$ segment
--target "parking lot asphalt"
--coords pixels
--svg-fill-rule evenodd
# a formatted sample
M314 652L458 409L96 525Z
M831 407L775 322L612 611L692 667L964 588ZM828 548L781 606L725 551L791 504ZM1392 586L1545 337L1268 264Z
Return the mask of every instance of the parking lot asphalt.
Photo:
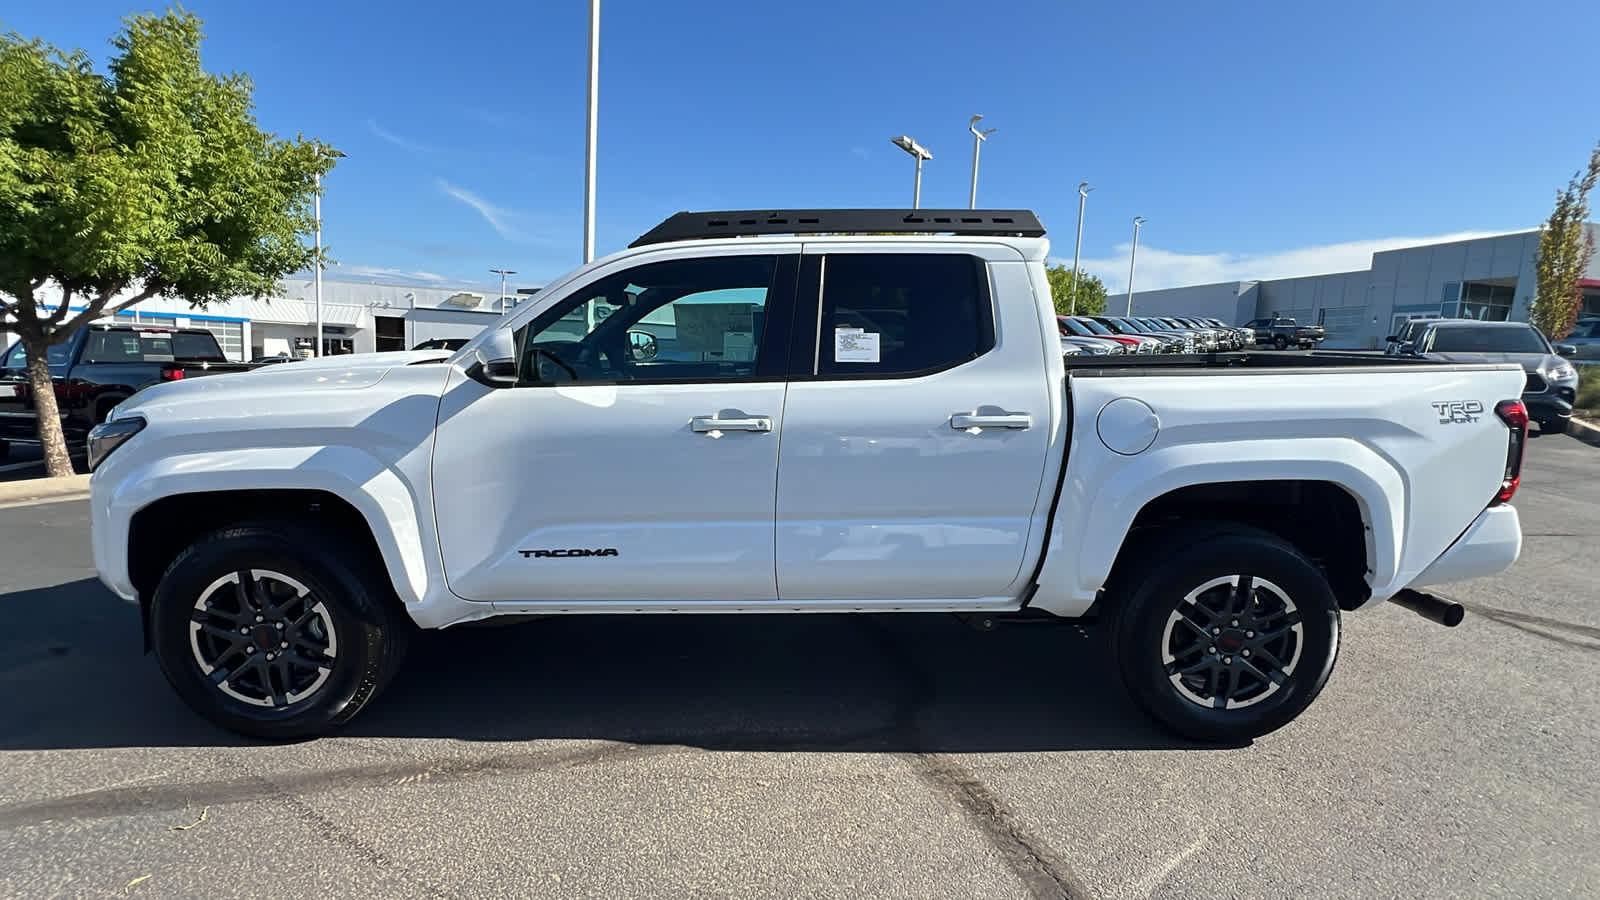
M1440 590L1470 607L1463 625L1448 630L1392 605L1347 615L1343 654L1326 692L1300 720L1243 748L1181 744L1149 725L1121 691L1093 625L1014 625L981 634L946 616L575 618L426 634L393 687L339 736L284 746L255 745L210 727L182 706L139 645L137 613L98 586L89 560L87 504L79 500L0 510L0 896L42 896L1143 897L1590 897L1600 874L1600 592L1594 560L1600 521L1600 451L1563 436L1533 440L1518 505L1527 537L1522 558L1509 573Z

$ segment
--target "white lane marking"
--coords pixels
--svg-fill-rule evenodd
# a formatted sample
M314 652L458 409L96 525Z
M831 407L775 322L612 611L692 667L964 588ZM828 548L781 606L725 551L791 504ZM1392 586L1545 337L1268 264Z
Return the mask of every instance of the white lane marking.
M32 498L5 502L0 502L0 510L26 507L63 502L88 500L90 496L88 491L45 497Z

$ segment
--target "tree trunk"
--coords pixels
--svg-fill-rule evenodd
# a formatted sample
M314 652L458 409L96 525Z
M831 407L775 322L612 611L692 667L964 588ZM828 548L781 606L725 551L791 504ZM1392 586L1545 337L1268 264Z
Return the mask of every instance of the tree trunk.
M21 338L26 352L28 385L38 419L38 434L48 477L67 477L75 474L66 446L53 379L48 362L48 344L42 336L34 336L24 333Z

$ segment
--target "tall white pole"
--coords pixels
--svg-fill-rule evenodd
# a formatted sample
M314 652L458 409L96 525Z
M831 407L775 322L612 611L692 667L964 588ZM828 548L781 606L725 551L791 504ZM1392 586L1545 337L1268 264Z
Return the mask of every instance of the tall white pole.
M976 195L978 180L979 157L982 140L982 136L974 130L974 145L969 205L969 209L976 209Z
M322 356L323 311L322 294L321 218L320 213L320 172L314 175L315 189L314 196L315 242L314 279L315 313L315 331L313 355L317 357Z
M1069 306L1069 313L1075 316L1076 286L1078 275L1084 213L1087 194L1091 189L1087 182L1079 183L1078 190L1080 199L1073 270L1071 274L1071 298Z
M599 63L600 0L590 0L588 101L587 114L587 140L584 218L583 261L586 265L593 260L595 232L594 222L596 190L597 115Z
M922 164L922 157L917 154L915 164L915 173L914 192L913 209L920 208L920 187Z
M1132 247L1130 255L1130 268L1127 289L1127 304L1126 315L1131 317L1132 313L1134 291L1133 284L1136 256L1140 229L1146 220L1142 217L1134 217L1134 231Z

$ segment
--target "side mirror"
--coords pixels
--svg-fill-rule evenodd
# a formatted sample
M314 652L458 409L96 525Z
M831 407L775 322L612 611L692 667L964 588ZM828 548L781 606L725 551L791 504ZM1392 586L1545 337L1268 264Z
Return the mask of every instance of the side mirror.
M1569 344L1561 344L1556 347L1558 355L1565 358L1575 358L1577 355L1577 346Z
M1400 340L1397 335L1390 335L1385 338L1385 342L1392 343L1398 343Z
M627 334L630 356L636 362L646 361L656 358L659 352L659 347L655 336L648 332L636 330L630 330Z
M468 374L476 380L491 387L508 387L517 384L517 363L514 337L511 331L504 328L494 328L474 350L474 359Z

